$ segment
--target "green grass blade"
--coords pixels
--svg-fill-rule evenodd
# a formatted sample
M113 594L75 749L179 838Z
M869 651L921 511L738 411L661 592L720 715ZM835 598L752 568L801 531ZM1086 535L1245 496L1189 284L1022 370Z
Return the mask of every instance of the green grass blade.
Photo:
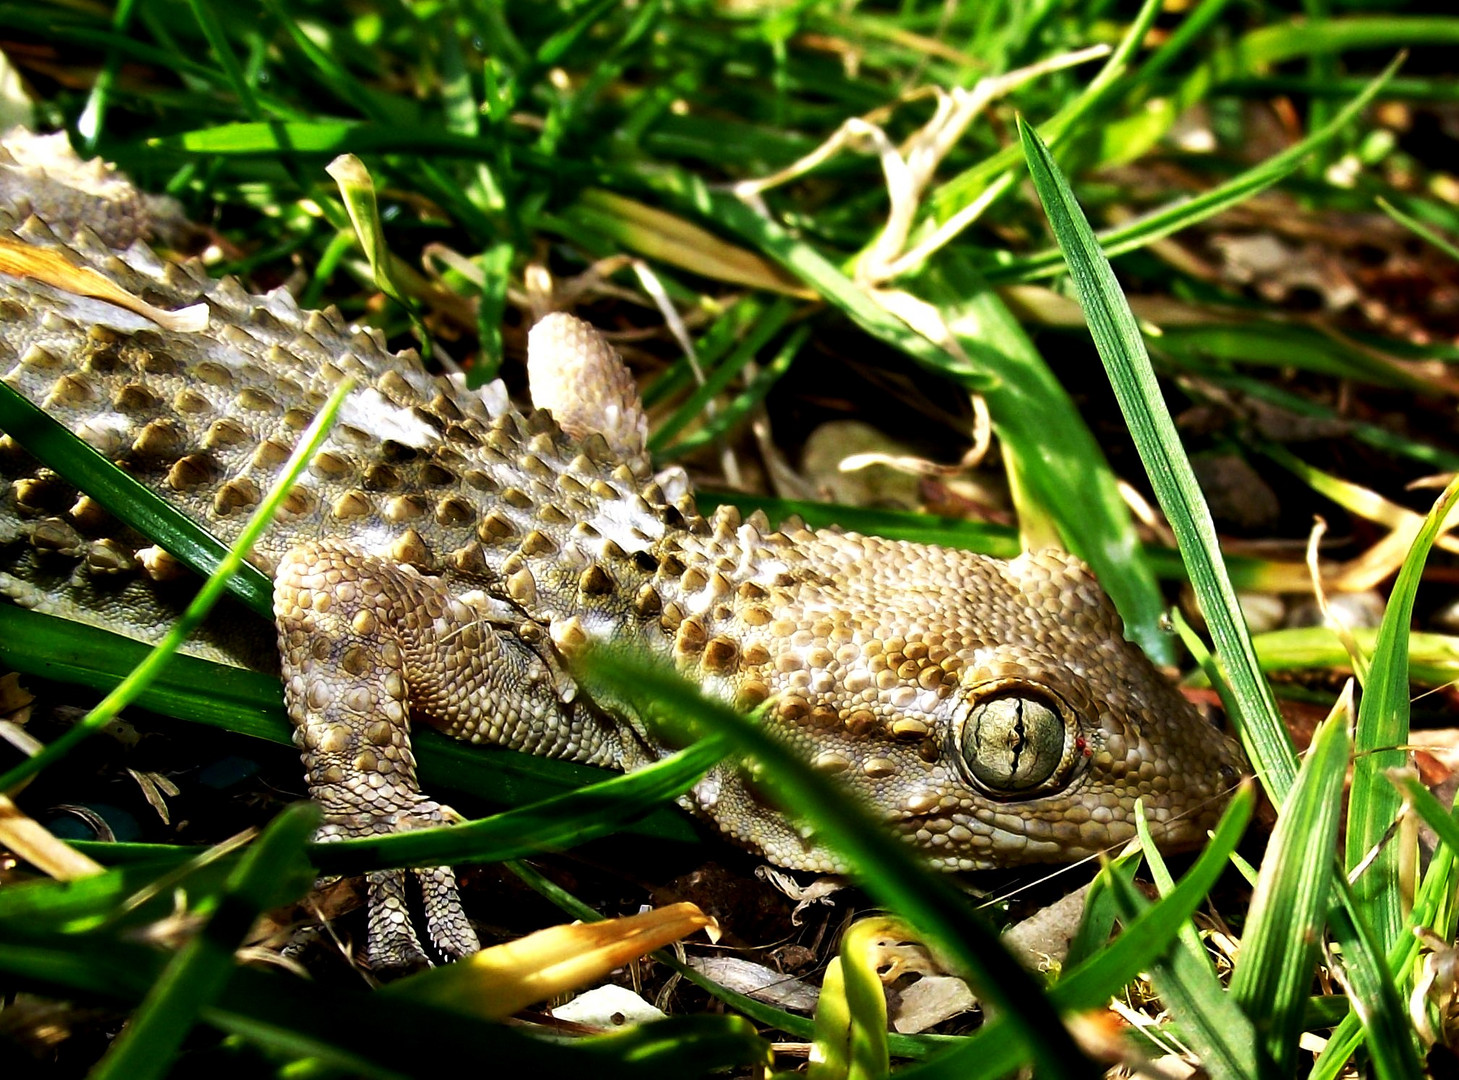
M77 120L76 129L80 139L78 150L85 154L95 153L99 136L104 126L106 112L120 67L121 55L116 49L108 49L106 58L93 83L85 106ZM112 15L111 26L120 37L126 34L137 6L135 0L120 0Z
M184 655L174 656L155 681L138 695L135 704L175 718L216 727L286 747L293 757L292 727L283 707L281 684L275 675L245 670ZM434 790L445 789L488 800L494 805L523 806L595 783L607 775L603 769L508 750L470 745L422 726L411 734L423 784ZM148 655L148 646L99 629L0 603L0 663L10 669L108 691L122 681ZM663 806L623 829L626 833L679 843L697 842L701 836L681 812ZM122 844L83 845L92 858L109 864ZM187 857L188 849L176 848L179 859Z
M1380 197L1376 201L1378 206L1390 217L1453 259L1459 262L1459 246L1411 215L1400 210L1385 198Z
M213 56L221 67L245 114L255 119L262 118L263 111L255 95L253 82L244 72L235 55L227 33L207 0L187 0L194 17L204 34Z
M518 1028L345 986L333 986L325 994L313 983L272 972L237 967L215 1001L203 1009L202 1018L221 1032L243 1038L312 1076L325 1066L350 1075L440 1079L443 1061L487 1061L506 1075L590 1076L597 1080L666 1080L763 1071L768 1064L769 1046L739 1017L694 1017L663 1020L608 1035L561 1042ZM140 1000L161 973L166 957L154 948L102 935L13 935L0 926L0 969L10 985L44 991L55 997L87 996L124 1004Z
M1342 420L1335 409L1272 385L1265 380L1242 374L1225 366L1208 362L1209 354L1202 343L1191 333L1182 343L1177 336L1176 348L1170 348L1170 335L1163 335L1158 344L1153 343L1157 357L1163 355L1173 356L1179 368L1206 381L1278 407L1301 417L1315 417L1324 420ZM1404 456L1421 463L1435 471L1459 471L1459 454L1416 439L1410 434L1392 432L1376 424L1348 420L1347 427L1354 438L1392 454ZM1363 381L1390 382L1385 371L1382 376L1370 373L1359 376ZM1276 349L1284 348L1278 333L1278 341L1270 343ZM1219 337L1226 328L1216 327L1214 336ZM1264 362L1259 355L1256 362Z
M393 258L385 239L373 181L363 162L356 156L345 153L326 166L326 171L337 184L358 241L367 258L375 285L414 316L415 306L396 281L393 270ZM428 336L423 335L421 341L428 341Z
M238 862L237 842L228 841L210 848L177 848L167 845L109 845L135 849L139 856L156 854L160 857L141 857L135 862L83 877L66 880L41 878L9 884L0 894L0 921L36 933L77 933L102 928L131 931L147 923L172 916L176 910L174 889L184 889L194 909L218 895ZM173 858L183 852L187 859Z
M1200 0L1142 65L1138 74L1142 80L1149 81L1165 71L1172 63L1186 52L1216 20L1228 4L1230 0Z
M1413 808L1434 831L1442 843L1448 847L1450 853L1459 853L1459 825L1453 809L1446 810L1433 794L1412 771L1400 768L1390 770L1388 776L1390 783L1394 784Z
M311 121L246 121L221 124L150 139L148 145L191 153L242 158L264 158L333 157L345 153L408 153L446 155L490 161L495 146L489 138L462 135L441 129L413 128L404 124L331 119Z
M573 792L476 821L385 836L316 844L309 851L321 873L348 873L393 867L496 862L550 850L561 850L616 832L623 824L682 794L727 753L721 739L709 738L633 773L617 775Z
M285 0L261 0L263 7L289 36L294 46L316 70L318 82L327 87L343 101L351 105L363 115L378 120L385 118L370 90L356 79L330 49L318 43L306 33L300 21L289 14L285 7Z
M1413 16L1385 13L1356 15L1326 19L1316 23L1302 18L1257 28L1238 41L1234 49L1236 70L1247 71L1295 59L1354 50L1388 50L1422 45L1459 46L1459 18L1439 16Z
M1346 838L1346 868L1350 875L1359 864L1373 856L1360 876L1351 885L1360 915L1373 934L1377 949L1384 954L1390 951L1403 928L1405 887L1400 878L1400 844L1387 839L1399 811L1400 796L1387 777L1388 771L1406 763L1410 713L1409 634L1415 596L1425 562L1459 494L1458 477L1447 486L1430 511L1399 572L1386 607L1359 708Z
M1262 365L1274 368L1296 367L1320 374L1411 390L1432 397L1449 393L1442 383L1408 365L1398 364L1373 348L1362 348L1345 339L1321 333L1311 327L1264 321L1215 323L1190 327L1173 327L1150 343L1175 366L1196 370L1221 365Z
M1050 142L1056 144L1094 114L1124 83L1133 56L1142 45L1161 8L1157 0L1145 0L1101 69L1079 94L1060 108L1056 114L1039 126ZM976 165L953 177L930 194L927 205L937 221L943 222L984 195L995 183L1011 186L1016 176L1018 149L1010 144Z
M683 429L700 417L710 401L720 395L741 372L783 328L794 313L794 306L788 299L780 298L769 306L731 353L718 363L705 379L674 412L656 427L649 441L649 450L661 458L662 452Z
M935 370L943 370L951 360L947 352L880 305L840 269L809 244L793 236L733 196L709 189L699 178L679 170L661 170L636 178L654 191L748 241L799 278L829 304L835 306L869 334ZM970 373L964 378L970 389L977 391L989 388L993 380Z
M1459 848L1459 800L1448 812L1410 770L1393 770L1390 775L1414 809L1437 833L1439 842L1415 899L1407 924L1412 927L1427 927L1441 940L1452 940L1455 930L1454 878ZM1347 1066L1349 1060L1362 1044L1367 1034L1360 1013L1355 1008L1337 1024L1312 1069L1310 1080L1334 1080ZM1400 936L1387 956L1387 970L1396 979L1407 979L1421 948L1418 935L1406 933ZM1389 1065L1389 1072L1400 1076L1409 1056L1399 1051L1399 1063ZM1400 1035L1400 1022L1391 1024L1394 1040Z
M0 383L0 427L28 452L71 483L97 500L110 514L150 538L198 573L209 575L226 559L229 548L93 450L7 384ZM263 617L272 619L272 583L256 568L246 565L230 579L229 590Z
M655 460L670 461L693 452L724 437L748 417L763 400L777 381L784 376L813 331L811 326L803 324L795 328L745 388L714 415L706 418L701 428L679 440L656 455Z
M1098 1007L1148 964L1171 947L1183 925L1189 920L1226 869L1226 864L1249 823L1255 803L1255 793L1247 782L1236 792L1201 855L1171 892L1140 918L1128 924L1116 940L1058 981L1051 993L1061 1008L1081 1009Z
M216 999L234 969L234 954L261 912L298 898L308 891L314 875L304 855L305 843L320 823L319 807L305 803L293 806L275 818L256 843L252 845L228 879L218 905L188 943L176 954L99 1064L88 1075L96 1080L148 1080L165 1075L198 1015Z
M1066 181L1037 135L1020 121L1019 131L1037 191L1067 259L1090 330L1158 500L1174 532L1202 610L1229 678L1238 712L1232 717L1247 753L1274 802L1282 801L1296 774L1296 760L1270 688L1261 674L1232 584L1221 559L1214 525L1162 398L1137 325L1092 232Z
M1264 1049L1275 1064L1278 1076L1292 1076L1296 1067L1297 1046L1331 898L1334 867L1332 855L1338 836L1342 784L1351 753L1347 728L1350 696L1319 726L1301 770L1283 805L1261 866L1231 984L1231 995L1247 1015L1257 1020Z
M1410 1080L1425 1074L1415 1041L1415 1029L1409 1016L1404 996L1399 991L1388 960L1378 950L1371 934L1358 914L1352 892L1336 866L1334 874L1334 885L1341 903L1329 913L1331 933L1341 950L1350 994L1356 1014L1361 1018L1365 1043L1375 1074L1382 1080Z
M1196 1051L1203 1070L1215 1080L1259 1080L1271 1066L1264 1057L1253 1023L1224 990L1197 938L1193 949L1188 937L1194 936L1194 927L1187 922L1181 930L1182 941L1151 968L1150 973L1165 1010L1181 1028L1183 1038ZM1129 921L1148 910L1151 905L1127 882L1117 876L1109 879ZM1142 845L1148 854L1155 848L1142 837Z
M1076 932L1069 945L1063 964L1064 971L1071 971L1104 949L1111 940L1119 914L1110 877L1118 875L1131 886L1144 861L1141 849L1128 847L1118 855L1104 864L1086 891L1084 909Z
M887 932L890 919L869 917L854 924L843 935L838 956L833 959L822 980L821 993L816 1006L814 1049L806 1074L808 1080L882 1080L889 1070L886 998L876 970L875 938Z

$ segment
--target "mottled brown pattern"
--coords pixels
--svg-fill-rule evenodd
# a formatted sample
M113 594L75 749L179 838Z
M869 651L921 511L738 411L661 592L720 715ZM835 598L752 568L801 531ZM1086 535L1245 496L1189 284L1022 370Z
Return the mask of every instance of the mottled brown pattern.
M281 673L311 791L326 811L325 839L390 832L449 821L452 812L419 793L408 731L412 717L461 738L628 769L661 754L630 702L592 701L572 680L572 658L589 642L613 639L671 659L710 693L749 709L766 703L772 728L944 869L969 869L1084 856L1131 838L1136 798L1168 845L1198 843L1243 765L1236 746L1209 726L1124 638L1115 610L1079 561L1046 551L1006 562L960 551L742 519L732 510L701 519L681 477L654 477L645 449L643 416L619 359L591 328L564 314L548 317L530 335L533 394L554 411L516 411L498 384L477 393L425 373L414 354L390 354L376 334L347 326L337 313L301 311L284 291L254 297L232 280L211 281L198 265L165 263L140 243L116 252L91 234L0 211L1 234L62 251L161 308L208 305L208 332L166 331L138 315L31 280L0 275L0 376L221 539L232 540L332 387L347 375L359 383L326 443L253 556L275 580L276 652L265 627L213 626L195 652ZM0 596L146 640L156 640L191 587L175 562L4 440L0 438ZM476 947L448 868L371 875L370 957L382 964L418 963L425 955L404 907L411 873L425 896L426 928L438 953L455 957ZM835 857L762 802L740 768L721 767L694 789L693 806L738 841L791 868L838 870Z

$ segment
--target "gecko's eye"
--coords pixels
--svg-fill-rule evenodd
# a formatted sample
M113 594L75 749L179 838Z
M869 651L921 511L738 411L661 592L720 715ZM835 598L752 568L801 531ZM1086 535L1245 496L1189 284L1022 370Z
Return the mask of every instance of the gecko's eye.
M1014 799L1024 798L1061 787L1069 779L1077 762L1077 728L1071 708L1055 694L1023 683L973 687L960 723L954 729L959 757L976 785L995 796Z

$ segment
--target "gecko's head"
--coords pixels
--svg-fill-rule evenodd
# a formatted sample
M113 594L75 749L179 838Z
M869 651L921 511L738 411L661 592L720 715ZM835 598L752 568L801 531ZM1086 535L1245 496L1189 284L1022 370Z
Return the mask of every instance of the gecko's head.
M1236 744L1199 715L1133 644L1126 641L1112 605L1081 561L1046 551L1005 562L963 552L835 534L816 534L807 561L771 586L777 618L765 643L772 657L757 675L772 692L766 720L819 769L831 774L943 869L980 869L1034 862L1070 861L1119 846L1134 835L1137 799L1162 847L1198 845L1247 766ZM840 869L833 854L774 812L744 772L727 768L709 776L699 791L700 804L725 830L782 865L817 870Z

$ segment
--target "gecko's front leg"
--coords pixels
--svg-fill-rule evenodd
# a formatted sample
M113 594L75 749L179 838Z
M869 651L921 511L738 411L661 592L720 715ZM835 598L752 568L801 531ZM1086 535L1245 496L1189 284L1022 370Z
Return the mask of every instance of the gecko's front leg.
M456 736L560 756L571 756L554 676L538 656L511 633L498 631L438 579L340 542L299 544L281 561L275 581L275 602L286 702L306 768L310 794L324 811L323 841L386 835L456 822L455 812L421 794L409 738L412 714ZM430 962L409 916L408 891L412 879L419 885L426 934L439 957L453 959L476 951L480 945L462 907L451 867L380 870L368 875L368 959L375 968L413 967Z

